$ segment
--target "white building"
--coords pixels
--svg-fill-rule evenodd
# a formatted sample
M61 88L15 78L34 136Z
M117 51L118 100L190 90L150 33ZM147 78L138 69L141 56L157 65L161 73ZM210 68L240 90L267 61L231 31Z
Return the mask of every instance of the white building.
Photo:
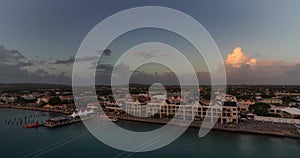
M188 120L203 120L206 115L208 120L212 121L210 122L218 121L221 123L238 123L238 108L235 106L224 106L216 105L208 106L200 105L198 102L193 105L181 105L162 103L154 103L142 104L138 102L129 102L127 103L126 104L126 112L131 115L133 116L140 117L144 117L157 116L160 118L172 118L176 117L177 119Z

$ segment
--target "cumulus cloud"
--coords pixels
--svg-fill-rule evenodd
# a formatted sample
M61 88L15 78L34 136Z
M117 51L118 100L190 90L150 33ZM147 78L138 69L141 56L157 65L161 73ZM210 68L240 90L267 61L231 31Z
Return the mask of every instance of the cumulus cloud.
M249 57L242 52L242 48L238 47L233 50L228 56L227 54L227 59L223 62L225 62L226 71L229 84L300 84L300 78L299 76L300 70L299 66L300 62L290 62L283 60L261 60L254 58Z
M229 54L227 56L226 60L224 61L227 75L227 80L229 84L300 84L300 61L295 62L291 62L283 60L263 60L251 57L245 54L241 48L237 47ZM21 82L34 83L50 83L69 84L71 83L72 69L75 58L73 57L63 60L50 60L45 59L41 61L29 60L18 51L6 49L5 47L0 45L0 74L1 72L0 82L7 83ZM164 84L177 84L178 80L175 74L171 72L168 72L151 74L142 71L130 70L128 65L120 64L115 67L116 71L120 73L120 79L124 73L131 73L130 82L137 83L156 83L156 82ZM89 57L82 57L77 59L78 62L87 62L97 64L96 79L97 84L110 84L112 71L115 66L108 64L99 64L95 55ZM136 51L130 55L133 56L139 56L143 58L154 58L164 54L157 53L157 51ZM210 84L210 74L207 72L198 72L197 75L200 84ZM111 52L107 50L105 55L109 56ZM186 78L190 78L188 74L185 74Z
M248 65L253 66L257 64L257 59L248 57L248 56L244 54L241 47L238 47L236 48L232 51L233 52L227 55L227 59L225 60L225 64L230 65L234 67L240 67L244 65Z

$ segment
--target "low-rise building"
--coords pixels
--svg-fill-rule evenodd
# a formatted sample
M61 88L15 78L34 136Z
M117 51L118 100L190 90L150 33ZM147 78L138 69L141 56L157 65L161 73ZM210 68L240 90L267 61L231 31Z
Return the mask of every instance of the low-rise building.
M188 120L203 120L206 116L206 121L210 121L212 122L217 121L221 123L238 123L238 109L236 105L232 106L233 105L227 105L221 106L216 104L210 106L202 105L197 102L192 105L187 105L167 104L166 102L162 103L154 103L142 104L138 102L130 102L126 104L126 112L131 115L139 117L150 117L150 116L154 117L158 116L160 118L172 118L176 117L177 119Z
M27 100L31 100L35 99L35 95L33 94L25 94L21 96L23 98Z
M13 96L2 96L1 99L2 100L7 103L14 103L17 99L17 97Z
M218 101L227 102L237 102L237 100L236 96L231 95L227 94L220 94L216 96L216 100Z
M270 104L283 104L283 103L282 99L274 98L262 98L260 102Z
M238 103L242 105L239 106L241 112L248 112L249 110L249 106L255 104L255 100L242 100L244 99L238 101Z
M74 99L72 95L65 95L63 96L59 96L59 98L63 101L70 101Z
M287 108L283 108L281 109L282 115L282 116L286 118L290 118L299 119L300 117L300 109L296 108L295 108L285 107Z
M271 108L267 111L271 114L276 115L281 115L281 109L284 107L274 106L276 105L271 105Z
M300 106L300 102L289 102L289 104L287 105L292 106Z
M40 98L37 98L37 103L43 103L41 102L47 103L48 103L48 102L51 97L52 96L44 96Z

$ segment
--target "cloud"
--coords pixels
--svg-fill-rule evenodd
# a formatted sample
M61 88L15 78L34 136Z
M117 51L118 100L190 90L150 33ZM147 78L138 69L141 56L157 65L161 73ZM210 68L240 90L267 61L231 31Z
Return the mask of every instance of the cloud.
M243 53L241 47L236 48L228 55L226 60L224 61L227 75L228 83L231 84L300 84L300 76L299 78L300 70L300 62L290 62L283 60L261 60L254 58L249 57Z
M9 50L4 47L5 46L0 45L0 64L15 66L17 65L21 66L25 66L32 65L32 63L25 58L19 51L13 50Z
M131 70L129 66L123 63L120 64L115 66L107 64L105 65L98 65L97 69L96 78L96 84L100 84L98 85L104 84L108 85L110 84L113 68L114 70L114 83L118 85L122 85L127 84L128 80L124 80L126 75L131 74L129 81L131 83L150 84L159 83L167 85L179 85L179 83L178 76L173 72L168 71L152 73L146 72L142 70ZM207 72L198 72L196 75L198 78L200 84L210 84L210 74ZM184 79L185 84L186 83L193 83L191 79L194 76L190 74L179 74L182 79Z
M253 66L257 64L257 59L253 58L251 58L246 55L242 52L242 48L238 47L236 48L232 51L233 52L227 55L227 59L225 60L225 64L230 65L234 67L240 67L244 65L248 65Z
M49 63L52 64L73 64L75 60L75 57L73 56L68 59L64 60L56 60L55 62Z
M69 65L74 63L75 61L75 57L73 56L69 57L71 58L60 60L62 59L57 59L56 61L49 63L52 64L64 64ZM96 61L98 59L97 56L85 56L83 57L76 57L76 62L89 62Z
M70 84L71 79L65 75L66 74L62 72L60 73L55 75L48 72L38 67L35 62L29 60L18 51L14 50L9 50L5 48L6 47L0 45L0 72L1 76L0 78L0 82L5 83L47 83ZM30 67L36 67L36 71L29 71L27 68Z
M162 52L161 52L158 50L142 51L138 50L140 51L135 51L129 54L129 57L140 57L144 59L149 59L159 57L166 56L166 54Z
M300 84L300 61L295 62L291 62L283 60L262 60L250 57L243 52L242 48L237 47L229 54L224 62L227 75L227 80L229 84ZM6 49L5 47L0 45L0 74L1 72L0 82L7 83L21 82L28 83L48 83L71 84L72 69L75 58L73 57L63 60L57 60L53 61L45 59L38 61L38 59L33 60L29 60L18 51ZM168 72L151 74L142 71L130 70L128 65L121 64L116 66L115 65L116 72L120 73L120 79L124 73L131 73L130 82L135 83L149 83L177 84L178 80L175 74L171 72ZM110 84L113 65L107 64L97 64L96 79L97 84ZM163 54L156 53L157 51L137 51L129 55L132 56L141 56L144 58L153 58ZM210 84L210 74L207 72L198 72L197 75L200 84ZM96 57L91 56L89 57L81 57L75 60L79 62L97 63ZM189 78L189 74L184 74L186 78Z
M106 49L104 50L97 50L97 53L102 54L105 56L110 56L111 52L112 53L110 49Z

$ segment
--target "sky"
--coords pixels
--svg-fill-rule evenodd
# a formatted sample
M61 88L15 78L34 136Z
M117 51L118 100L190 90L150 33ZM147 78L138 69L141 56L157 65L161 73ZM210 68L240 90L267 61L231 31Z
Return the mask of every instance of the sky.
M11 0L0 0L0 73L1 71L0 83L19 82L42 82L70 84L72 72L72 64L81 43L92 28L104 19L120 11L134 7L147 6L162 6L178 10L187 14L203 25L213 38L217 45L224 60L229 84L300 84L300 55L299 51L300 45L300 22L299 18L300 12L300 2L296 0L283 1L279 0L254 0L250 1L230 0L223 1L211 0L192 0L188 1L174 0L114 0L102 1L66 0L62 1L56 0L29 0L25 1ZM196 72L203 72L207 69L201 58L193 56L193 48L189 48L188 44L183 45L180 38L166 38L172 36L167 32L160 33L156 30L154 38L176 46L180 42L184 55L191 59ZM129 47L125 41L123 45L112 47L107 61L114 61L124 52L122 48ZM151 41L149 30L145 30L141 33L129 33L125 39L135 38L137 40ZM149 56L150 52L143 53ZM206 81L210 77L204 77Z

